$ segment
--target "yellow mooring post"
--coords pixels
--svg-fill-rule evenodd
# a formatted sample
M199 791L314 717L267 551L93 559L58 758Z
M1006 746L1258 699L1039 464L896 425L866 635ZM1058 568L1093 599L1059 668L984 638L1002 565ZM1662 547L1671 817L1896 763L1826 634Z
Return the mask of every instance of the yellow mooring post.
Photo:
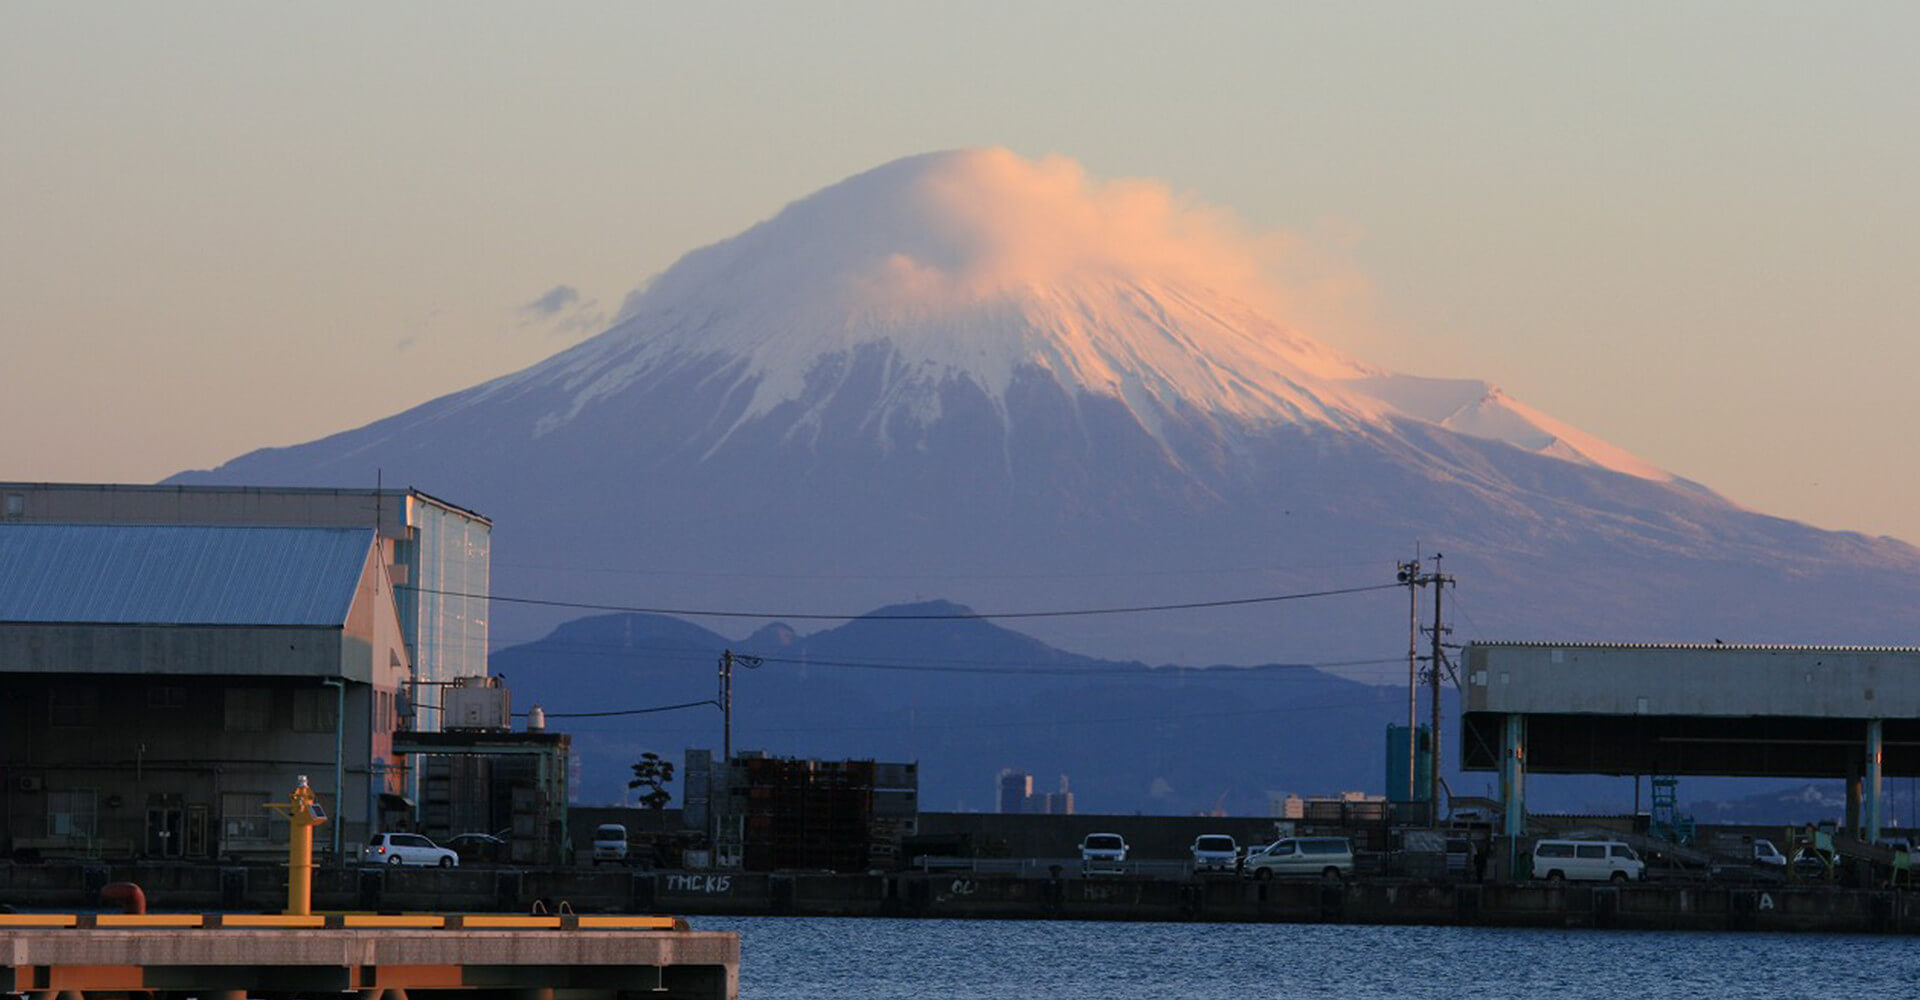
M301 775L288 803L268 803L267 808L276 811L286 811L290 822L288 898L285 914L304 916L311 914L311 897L313 828L327 822L327 817L309 786L305 775Z

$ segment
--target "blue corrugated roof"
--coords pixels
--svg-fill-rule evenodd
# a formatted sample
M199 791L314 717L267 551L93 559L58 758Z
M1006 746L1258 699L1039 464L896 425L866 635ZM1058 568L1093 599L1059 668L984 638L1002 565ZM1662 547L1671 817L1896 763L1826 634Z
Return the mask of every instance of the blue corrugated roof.
M372 528L339 528L29 524L0 524L0 623L68 623L337 626L344 623L375 535Z

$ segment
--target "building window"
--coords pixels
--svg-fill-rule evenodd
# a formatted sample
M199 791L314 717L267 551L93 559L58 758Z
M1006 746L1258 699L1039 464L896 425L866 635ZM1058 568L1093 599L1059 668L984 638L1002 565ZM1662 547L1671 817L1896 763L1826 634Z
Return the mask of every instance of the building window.
M47 836L90 840L95 835L97 816L97 792L92 787L65 790L49 791L47 799Z
M239 841L264 841L269 839L271 818L264 807L271 797L263 792L223 792L221 796L221 819L224 844Z
M67 684L53 686L49 690L50 725L64 727L81 727L95 725L98 719L99 703L99 690L91 685L81 685Z
M186 688L182 686L152 684L147 687L147 704L150 709L183 709L186 705Z
M6 493L5 498L5 517L15 519L25 517L26 497L21 493Z
M301 732L332 732L336 727L338 694L331 688L315 689L302 689L294 691L294 703L293 730Z
M225 691L225 730L233 732L265 732L270 728L272 693L269 689L253 689L235 688Z

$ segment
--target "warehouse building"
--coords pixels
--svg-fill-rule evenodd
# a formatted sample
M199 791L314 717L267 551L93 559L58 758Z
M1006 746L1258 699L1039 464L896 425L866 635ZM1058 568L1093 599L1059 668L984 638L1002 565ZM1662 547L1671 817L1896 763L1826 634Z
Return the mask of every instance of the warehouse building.
M0 570L0 727L0 848L28 855L47 852L187 857L242 856L266 849L285 835L258 806L268 792L278 801L301 773L338 816L317 846L347 852L370 830L413 826L420 792L420 758L395 752L393 733L442 731L446 692L486 677L491 528L489 519L416 490L0 482L0 535L10 552ZM340 603L348 563L356 575L346 613ZM211 776L211 783L185 781L187 771Z
M414 671L383 541L373 527L318 527L40 523L18 518L0 522L0 849L16 857L57 854L191 858L241 857L284 850L285 829L263 806L283 799L303 775L334 814L317 847L350 851L376 824L383 794L396 793L404 772L391 749Z
M414 489L337 489L333 488L35 483L0 483L0 525L29 523L264 526L373 529L394 588L394 603L414 672L402 709L416 731L442 730L442 694L461 678L486 675L492 522L488 518Z

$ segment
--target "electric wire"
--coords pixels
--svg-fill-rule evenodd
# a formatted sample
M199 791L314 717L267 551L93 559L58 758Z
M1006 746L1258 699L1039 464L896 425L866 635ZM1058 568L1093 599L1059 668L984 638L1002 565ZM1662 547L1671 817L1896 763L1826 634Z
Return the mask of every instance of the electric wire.
M1318 591L1207 601L1081 609L999 612L927 613L814 613L644 607L489 594L477 594L400 584L393 588L421 594L531 606L700 618L744 618L843 621L930 621L1007 620L1097 616L1240 607L1399 589L1402 583L1379 584Z
M719 703L712 699L670 705L631 709L590 712L542 712L549 719L564 718L599 718L651 714L704 706L719 707ZM525 715L528 713L513 713L517 715Z
M778 613L640 607L487 594L483 595L410 585L397 585L395 589L424 594L546 607L691 617L764 618L811 620L975 621L1109 615L1246 606L1398 589L1401 584L1393 583L1247 598L1108 608L988 613L896 614L865 613L854 615L786 612ZM1174 677L1189 678L1204 669L1209 679L1230 675L1222 671L1246 671L1231 676L1251 676L1269 669L1314 669L1371 666L1397 662L1397 658L1348 660L1314 664L1274 664L1256 668L1110 667L1064 667L1035 665L872 662L765 656L759 660L790 665L891 671L1032 676L1070 676L1121 679ZM662 713L712 705L720 708L718 701L707 699L670 705L591 712L546 712L548 718L610 718ZM634 648L579 642L565 644L577 648L622 650ZM704 652L683 648L689 655Z
M1150 666L1136 662L1099 661L1082 667L1024 661L866 660L760 655L765 662L782 665L907 672L1084 677L1103 679L1186 677L1194 676L1249 678L1285 671L1291 672L1400 664L1405 657L1363 658L1292 663L1274 663L1249 666ZM627 659L680 656L708 658L718 655L715 649L680 645L659 645L533 640L517 644L537 648L541 654L562 651L591 656Z
M921 733L953 730L1059 728L1063 727L1132 725L1142 723L1174 724L1220 718L1288 714L1302 712L1317 712L1376 707L1379 700L1370 700L1186 713L1167 715L1135 715L1088 718L1064 718L962 721L921 721L899 724L807 727L755 727L756 733L792 736L826 733L869 732L910 732ZM579 732L609 732L588 727ZM659 730L659 736L679 730Z

